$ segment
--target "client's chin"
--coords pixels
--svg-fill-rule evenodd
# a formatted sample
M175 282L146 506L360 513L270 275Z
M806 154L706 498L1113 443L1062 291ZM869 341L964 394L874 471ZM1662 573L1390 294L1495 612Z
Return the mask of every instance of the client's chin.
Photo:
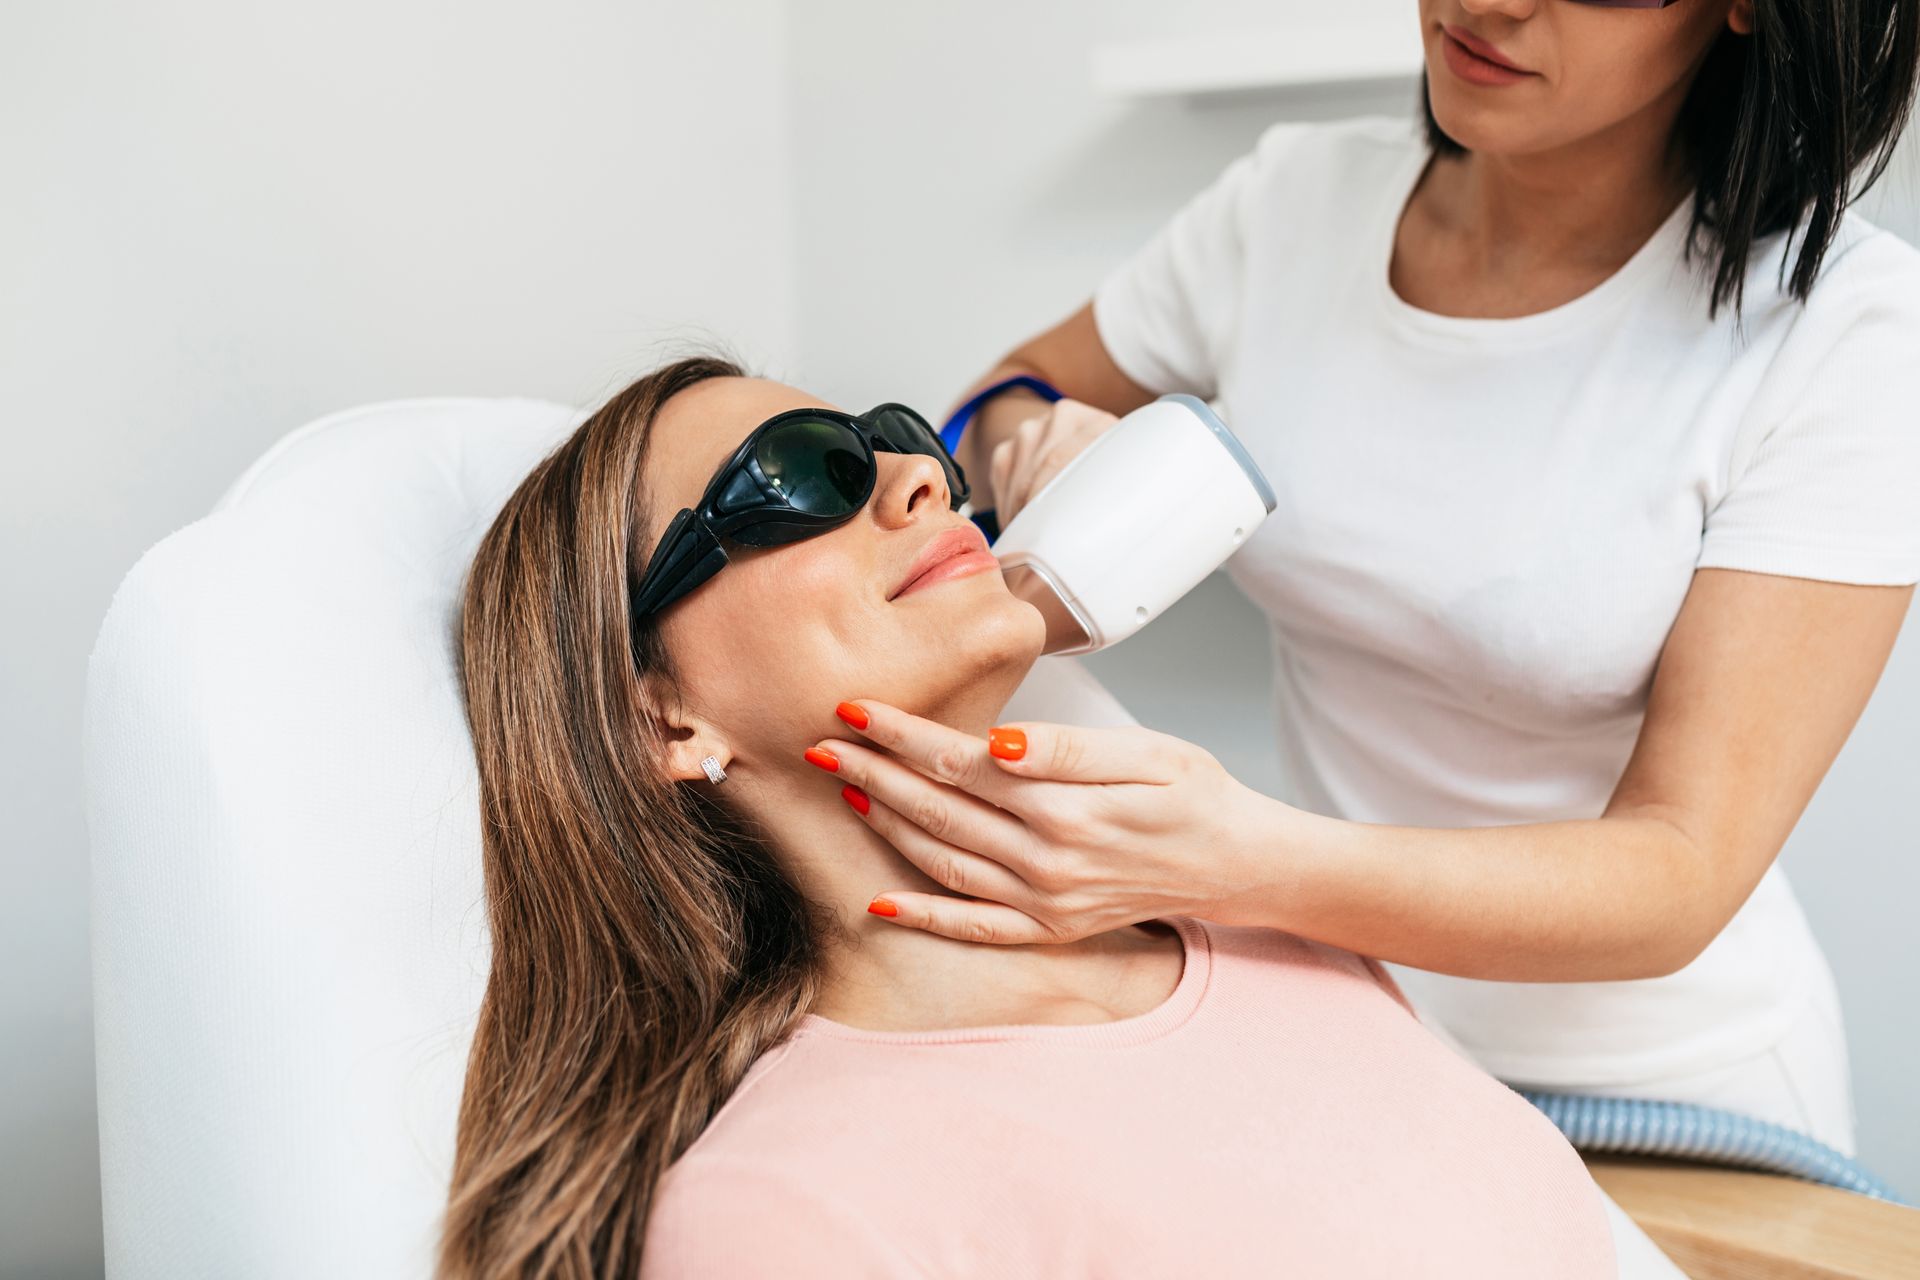
M1046 639L1045 620L1038 609L1010 593L999 570L993 569L928 587L916 604L940 606L923 609L930 632L926 652L936 657L926 665L926 676L937 682L941 692L917 705L902 704L905 709L966 731L984 734L996 721L999 714L1042 653Z

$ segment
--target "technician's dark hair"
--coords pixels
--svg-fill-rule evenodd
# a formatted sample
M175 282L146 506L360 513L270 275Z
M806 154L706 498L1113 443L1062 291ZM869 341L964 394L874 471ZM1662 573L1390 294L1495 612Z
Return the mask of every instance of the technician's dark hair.
M1754 31L1744 37L1724 28L1711 46L1682 107L1677 126L1690 153L1696 185L1687 252L1690 261L1697 243L1706 244L1713 282L1708 316L1729 300L1739 316L1748 261L1755 241L1805 221L1805 232L1791 271L1790 295L1805 302L1846 206L1881 177L1907 120L1920 67L1920 0L1754 0ZM1423 73L1420 96L1429 144L1439 154L1459 154L1465 149L1442 130L1432 111Z

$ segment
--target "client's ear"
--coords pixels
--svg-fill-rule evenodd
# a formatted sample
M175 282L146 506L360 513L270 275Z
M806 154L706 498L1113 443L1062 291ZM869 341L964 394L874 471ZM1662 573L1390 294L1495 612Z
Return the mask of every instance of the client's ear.
M642 696L645 713L655 724L665 742L665 773L674 780L708 780L701 762L706 756L713 755L724 769L730 764L732 757L731 747L716 726L690 711L677 701L663 694L654 680L642 677Z
M704 727L692 731L688 736L671 739L667 751L667 773L675 780L708 780L701 762L707 756L714 756L724 770L731 763L731 750L727 743L716 735L706 731Z

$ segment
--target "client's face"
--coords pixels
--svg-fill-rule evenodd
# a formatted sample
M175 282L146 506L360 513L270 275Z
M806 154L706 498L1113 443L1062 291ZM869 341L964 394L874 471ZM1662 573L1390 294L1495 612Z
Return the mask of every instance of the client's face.
M777 776L819 772L801 758L804 748L823 737L852 732L833 715L839 701L872 697L983 735L1043 648L1045 627L1039 611L1011 595L995 563L958 575L934 575L903 590L930 542L944 534L977 535L970 521L953 509L943 467L929 455L878 452L875 489L863 511L836 528L787 545L757 548L727 541L729 564L660 615L662 637L682 675L685 706L665 712L676 730L671 765L675 777L700 779L702 756L717 755L736 793ZM753 378L721 378L698 383L668 400L655 421L643 479L653 510L640 555L647 557L678 510L695 505L715 471L758 424L778 413L800 407L834 407L786 385Z

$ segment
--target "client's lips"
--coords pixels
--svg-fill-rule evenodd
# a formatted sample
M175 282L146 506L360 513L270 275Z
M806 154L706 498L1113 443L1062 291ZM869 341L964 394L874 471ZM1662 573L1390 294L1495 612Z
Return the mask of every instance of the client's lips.
M1490 42L1456 25L1442 22L1441 27L1446 36L1450 37L1472 55L1495 66L1518 75L1530 75L1536 73L1515 63Z
M984 535L976 524L969 522L946 530L928 540L893 591L886 598L891 601L910 591L944 580L998 565L998 561L991 555Z

